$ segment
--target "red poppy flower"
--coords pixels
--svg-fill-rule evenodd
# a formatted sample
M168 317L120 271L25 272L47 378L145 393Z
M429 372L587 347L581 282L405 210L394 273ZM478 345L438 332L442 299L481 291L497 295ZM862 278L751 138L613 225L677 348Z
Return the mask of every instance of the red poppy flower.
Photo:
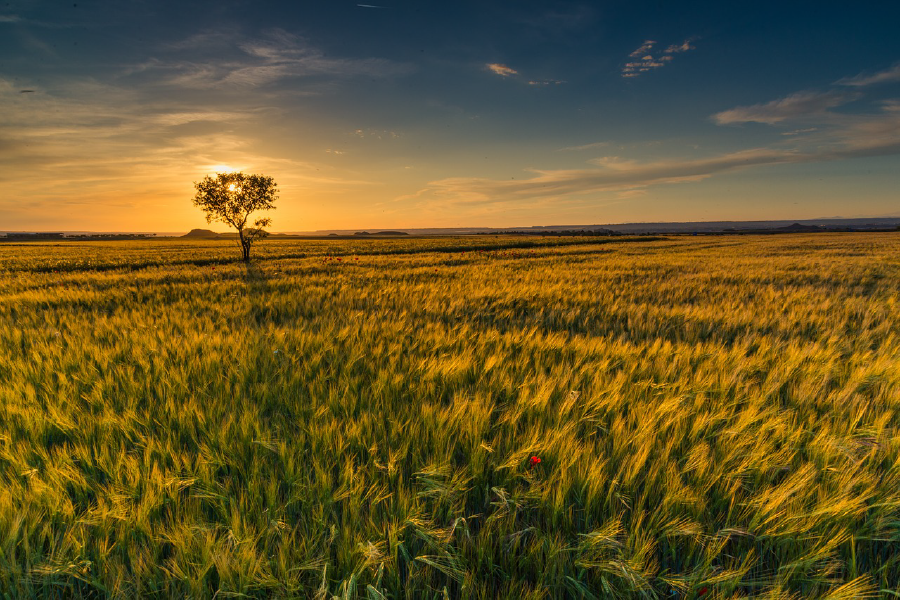
M529 461L529 468L532 468L541 462L540 458L536 456L532 456Z
M702 596L706 594L708 592L708 588L706 587L702 587L698 592L698 596Z

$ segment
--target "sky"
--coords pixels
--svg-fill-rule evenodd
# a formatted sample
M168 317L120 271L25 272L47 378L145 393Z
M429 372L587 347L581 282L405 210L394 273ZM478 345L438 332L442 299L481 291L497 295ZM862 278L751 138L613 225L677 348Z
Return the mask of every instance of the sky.
M216 172L240 171L272 176L280 188L272 231L368 228L485 227L672 221L750 220L900 216L900 2L646 2L369 0L364 3L342 1L0 0L0 230L184 231L207 227L203 212L193 205L194 183Z

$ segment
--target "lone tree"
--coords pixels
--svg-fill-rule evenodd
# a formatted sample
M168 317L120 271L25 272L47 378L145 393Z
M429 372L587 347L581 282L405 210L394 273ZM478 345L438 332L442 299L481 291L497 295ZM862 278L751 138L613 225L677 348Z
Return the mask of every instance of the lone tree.
M251 245L268 234L262 228L271 225L271 218L262 218L255 220L252 227L246 226L250 216L254 211L275 209L274 202L278 199L277 186L272 177L261 175L235 172L231 173L217 173L215 177L207 176L201 181L193 183L197 191L192 203L205 211L207 223L219 221L229 224L237 230L243 261L249 261Z

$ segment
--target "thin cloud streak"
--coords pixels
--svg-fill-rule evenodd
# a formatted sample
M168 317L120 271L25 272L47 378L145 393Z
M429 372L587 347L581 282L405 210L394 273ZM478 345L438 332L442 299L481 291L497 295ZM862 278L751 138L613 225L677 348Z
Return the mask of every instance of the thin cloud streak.
M824 162L853 158L898 155L900 151L900 103L886 103L881 114L846 117L840 128L827 137L815 140L819 145L807 149L758 148L694 160L665 160L643 163L610 157L590 161L602 168L565 170L531 170L536 176L523 180L496 180L484 178L448 178L430 182L426 187L408 198L431 198L465 205L503 203L544 198L557 198L592 193L638 189L654 185L702 181L715 175L763 166L789 164Z
M872 74L862 74L849 78L844 78L834 83L841 85L857 87L861 87L884 83L895 82L900 81L900 63L896 63L891 67L885 70Z
M611 142L596 142L577 146L572 146L560 148L559 147L558 151L575 151L592 150L609 146Z
M857 99L859 95L840 91L829 91L827 92L798 92L781 99L759 104L731 109L715 114L712 119L719 125L753 122L773 124L788 120L825 114L828 110L848 103Z
M675 45L671 45L664 51L666 54L679 53L685 52L696 48L691 43L692 39L687 39L681 44Z
M178 55L187 50L194 52L207 51L213 56L201 62L176 58L168 60L153 58L127 70L122 74L147 73L170 73L162 78L162 83L178 87L200 89L223 87L247 88L260 87L286 80L324 75L336 78L368 77L373 78L388 78L406 75L413 71L412 65L376 58L333 58L286 31L274 29L263 39L245 39L231 32L206 32L194 35L182 41L165 45L164 50L173 51Z
M484 178L449 178L432 182L416 196L433 195L440 198L450 199L462 204L501 203L523 200L640 188L655 184L676 183L706 179L716 173L761 165L796 161L795 155L787 151L760 149L735 153L713 158L691 161L663 161L642 164L610 158L593 161L604 168L595 169L554 170L550 171L532 170L537 176L524 180L501 181Z
M518 74L518 71L506 65L498 63L490 63L486 65L486 68L494 73L503 77L506 77Z
M629 54L630 57L635 58L642 56L646 54L652 49L656 42L652 40L644 40L643 44Z

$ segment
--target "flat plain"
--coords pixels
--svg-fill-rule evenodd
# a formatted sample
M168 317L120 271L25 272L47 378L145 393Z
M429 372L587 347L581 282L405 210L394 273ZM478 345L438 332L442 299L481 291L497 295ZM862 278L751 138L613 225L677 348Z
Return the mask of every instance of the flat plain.
M263 241L247 266L232 242L155 241L0 244L0 590L9 597L494 598L851 598L900 596L900 233L656 238L467 238Z

